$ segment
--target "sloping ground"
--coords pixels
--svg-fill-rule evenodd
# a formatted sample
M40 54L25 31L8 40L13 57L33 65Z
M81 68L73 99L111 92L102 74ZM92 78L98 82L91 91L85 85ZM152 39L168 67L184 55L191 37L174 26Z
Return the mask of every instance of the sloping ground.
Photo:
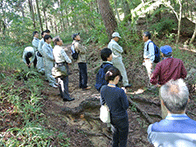
M70 138L71 146L89 146L102 147L111 146L111 142L112 134L109 128L99 120L99 101L100 95L94 87L95 80L95 75L94 71L100 63L98 58L99 54L98 49L95 49L89 54L88 59L89 59L88 74L89 79L88 82L92 89L87 91L79 90L78 81L79 77L77 68L77 64L70 66L70 70L72 74L69 77L69 88L71 96L75 98L75 101L69 102L63 102L58 95L58 89L52 89L44 90L43 94L48 96L44 106L44 111L43 111L46 116L51 116L48 120L49 125L60 130L65 130ZM128 95L135 103L135 104L130 104L130 108L128 109L129 121L129 133L128 146L141 147L151 147L147 140L147 128L150 123L149 123L145 117L140 111L142 110L147 113L153 123L161 120L160 116L161 114L160 110L160 106L158 94L158 90L152 91L145 90L145 85L148 80L144 77L147 77L144 67L135 67L134 63L132 63L127 70L130 80L134 84L133 88L129 89ZM192 99L188 106L188 114L191 118L196 119L196 108L194 102L196 100ZM81 105L89 102L91 103L87 108L86 105ZM65 50L69 53L69 47ZM136 103L139 108L139 109L135 106ZM138 82L142 80L142 83Z
M42 112L47 119L44 123L46 128L64 132L68 135L66 137L70 138L69 142L71 147L107 147L111 146L112 133L106 124L102 123L99 119L99 107L100 109L99 101L100 95L94 87L95 79L95 72L98 66L101 63L99 58L99 49L95 47L89 47L91 51L88 56L88 78L89 76L88 82L92 89L87 91L79 90L78 81L79 77L77 64L71 65L70 70L72 74L69 77L69 89L71 97L75 97L75 101L67 102L63 102L59 95L59 90L49 87L47 82L44 82L44 88L41 92L41 97L44 98L41 102L43 106L42 108ZM151 147L147 140L147 128L149 124L149 120L153 122L160 121L160 106L158 94L158 90L150 91L146 90L145 86L148 81L145 68L132 62L132 63L126 65L129 79L134 86L128 90L128 96L132 101L128 110L129 120L129 127L128 146L139 147ZM5 98L0 105L1 111L3 115L0 116L1 132L5 131L7 127L12 127L19 126L22 121L22 116L15 117L16 113L15 109ZM192 119L196 120L196 114L195 93L192 93L191 101L188 105L188 114ZM29 92L28 89L21 89L20 96L25 98L27 93ZM19 81L15 80L14 87L19 87L23 85L23 81ZM60 140L57 137L51 145L56 146ZM1 96L9 92L10 91L1 91ZM69 45L66 51L70 55ZM4 73L5 76L9 76L11 73ZM128 59L129 55L123 55ZM144 115L144 111L146 115Z

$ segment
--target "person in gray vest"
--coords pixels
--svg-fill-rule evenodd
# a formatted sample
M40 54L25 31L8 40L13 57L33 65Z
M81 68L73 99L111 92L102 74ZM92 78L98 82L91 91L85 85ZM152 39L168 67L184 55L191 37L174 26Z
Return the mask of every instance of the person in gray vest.
M52 75L52 70L54 62L53 51L52 46L50 45L52 37L49 35L45 35L44 38L45 43L43 44L42 49L43 52L42 52L44 64L45 74L46 77L49 82L49 85L55 88L57 88L58 87L55 79Z
M37 60L35 55L35 51L33 47L26 47L23 52L23 60L25 64L26 64L29 69L32 63L34 64L34 68L36 68ZM31 61L30 59L31 57Z
M61 46L62 46L63 43L60 37L58 36L54 38L54 42L55 46L53 50L53 53L55 61L55 67L60 67L65 66L65 69L67 70L67 74L69 71L69 67L68 65L72 63L71 59L68 57L66 53ZM71 98L69 94L68 87L68 73L66 77L66 75L62 75L62 76L57 78L57 80L59 85L59 89L61 97L63 100L64 101L71 101L75 99L73 98Z
M43 58L42 53L43 55L42 47L44 43L44 36L47 34L44 30L41 34L42 35L42 39L39 41L38 48L37 56L38 58L38 72L43 73L45 72L44 67Z
M122 77L123 86L126 88L129 87L131 87L131 83L130 85L129 83L126 70L124 65L122 61L122 55L121 55L123 52L123 48L117 43L121 37L120 36L118 32L114 32L112 35L112 38L108 45L108 49L109 47L112 51L113 58L112 61L113 65L120 70Z

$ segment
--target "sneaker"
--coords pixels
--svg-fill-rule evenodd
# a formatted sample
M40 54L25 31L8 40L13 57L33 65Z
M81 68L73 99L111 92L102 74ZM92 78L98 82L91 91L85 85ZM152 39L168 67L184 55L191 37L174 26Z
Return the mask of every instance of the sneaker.
M88 90L92 88L89 86L85 88L82 89L84 90Z
M51 84L53 85L49 85L52 86L54 88L55 88L59 87L54 84Z

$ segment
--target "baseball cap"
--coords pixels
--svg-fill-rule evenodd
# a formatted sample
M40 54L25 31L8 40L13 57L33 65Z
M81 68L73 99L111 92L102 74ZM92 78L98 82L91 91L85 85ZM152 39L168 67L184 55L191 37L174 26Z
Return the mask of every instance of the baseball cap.
M112 35L112 37L116 37L121 38L118 32L114 32Z
M164 45L166 46L161 46L160 49L161 52L166 55L169 55L169 53L172 53L172 48L168 45Z
M79 32L80 33L76 33L72 34L72 39L74 40L75 37L81 33Z

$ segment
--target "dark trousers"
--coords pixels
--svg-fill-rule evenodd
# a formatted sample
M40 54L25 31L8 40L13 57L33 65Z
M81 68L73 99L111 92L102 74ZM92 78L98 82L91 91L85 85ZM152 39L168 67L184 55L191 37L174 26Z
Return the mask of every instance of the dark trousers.
M112 147L126 147L127 145L128 129L129 131L128 127L129 129L128 117L122 118L118 119L120 118L116 118L112 117L111 120L112 128L113 136Z
M59 85L59 89L61 97L61 98L65 99L69 99L70 97L68 89L68 76L63 76L59 78L57 78L57 81ZM67 63L65 66L66 66L67 70L68 73L69 71Z
M82 88L86 88L87 86L87 79L88 81L87 72L87 67L86 63L78 63L79 69L79 87Z
M34 68L36 68L37 62L37 57L35 55L35 58L33 62L34 66ZM29 58L27 57L25 57L26 63L29 64L30 62Z

